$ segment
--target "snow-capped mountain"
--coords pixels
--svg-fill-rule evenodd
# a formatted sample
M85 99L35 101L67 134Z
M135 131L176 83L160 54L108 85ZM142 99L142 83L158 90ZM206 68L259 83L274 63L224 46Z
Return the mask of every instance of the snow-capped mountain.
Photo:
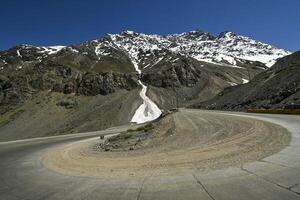
M144 68L157 64L159 61L172 54L178 54L194 58L200 61L215 63L226 64L237 66L246 60L251 61L258 61L269 67L274 64L277 59L291 53L288 51L276 48L270 45L262 43L246 37L237 35L232 32L223 32L217 37L205 32L197 30L180 34L174 34L165 36L155 35L148 35L141 33L137 33L130 31L126 31L119 34L109 34L101 40L95 40L96 44L95 49L96 54L101 58L101 56L110 56L110 48L125 50L133 60Z
M88 41L78 45L64 46L37 47L30 45L21 45L11 49L10 54L20 58L23 61L31 61L40 60L49 56L57 54L62 51L77 54L96 56L100 63L102 58L117 57L124 53L129 56L133 64L138 64L141 70L145 68L154 66L163 60L174 60L179 55L193 58L197 60L217 64L225 64L235 66L239 66L248 61L257 61L262 63L269 67L273 65L278 58L285 56L292 52L281 49L272 46L243 36L238 35L232 32L222 32L217 36L198 30L177 34L173 34L164 36L156 35L148 35L131 31L125 31L118 34L108 34L104 37L100 39ZM0 67L9 64L9 59L4 54L0 52Z

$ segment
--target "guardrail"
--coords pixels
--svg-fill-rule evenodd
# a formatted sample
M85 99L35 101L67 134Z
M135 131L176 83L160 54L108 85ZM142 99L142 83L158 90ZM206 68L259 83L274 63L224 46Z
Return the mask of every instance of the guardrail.
M250 108L252 109L247 109L247 112L252 113L261 113L276 114L293 114L300 115L300 109L260 109Z

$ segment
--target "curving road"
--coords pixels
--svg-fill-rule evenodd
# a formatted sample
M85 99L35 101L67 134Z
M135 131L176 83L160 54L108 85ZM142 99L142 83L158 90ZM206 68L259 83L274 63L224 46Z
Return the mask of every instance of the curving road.
M218 112L211 112L215 115L221 115L225 118L229 115L244 117L249 117L267 121L278 124L288 129L292 134L291 143L280 152L255 162L245 164L239 167L232 167L204 172L195 170L191 173L184 175L177 175L149 174L139 177L124 177L116 179L67 176L47 169L42 163L40 159L49 149L54 149L63 145L76 141L97 136L101 134L112 134L128 128L129 127L121 127L113 129L91 133L26 140L0 143L0 199L6 200L15 199L26 199L30 200L45 199L105 199L207 199L211 200L228 199L276 199L280 200L287 199L300 199L300 117L291 115L271 115ZM196 117L204 113L211 113L207 111L192 110L188 112L192 112Z

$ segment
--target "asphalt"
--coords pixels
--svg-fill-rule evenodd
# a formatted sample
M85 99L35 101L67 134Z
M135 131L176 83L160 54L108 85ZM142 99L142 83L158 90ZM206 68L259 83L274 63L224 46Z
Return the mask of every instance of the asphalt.
M42 138L0 143L0 199L7 200L20 199L24 200L53 199L115 199L208 199L212 200L227 199L271 199L285 200L300 199L300 117L292 115L244 114L246 113L228 113L220 112L220 114L252 117L278 124L288 129L292 133L291 144L279 152L262 160L246 164L242 166L210 171L205 173L196 170L192 173L178 176L165 176L158 174L148 174L147 176L138 178L124 178L114 179L68 176L49 170L43 166L40 158L47 150L76 141L105 134L112 134L129 127L123 127L97 132L48 138Z

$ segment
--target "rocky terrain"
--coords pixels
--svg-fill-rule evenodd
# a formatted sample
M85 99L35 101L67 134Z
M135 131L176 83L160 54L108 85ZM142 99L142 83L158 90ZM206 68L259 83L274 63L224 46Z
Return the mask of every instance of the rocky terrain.
M262 108L267 109L271 108L290 109L300 109L300 52L296 52L278 60L278 62L269 69L257 75L248 83L227 88L212 99L202 103L193 106L196 107L210 109L233 110L243 110L257 108Z
M1 115L0 124L0 130L3 140L9 140L17 138L23 138L47 135L56 135L64 133L101 129L109 127L115 124L122 124L127 123L130 119L141 100L137 98L139 90L137 80L137 75L131 67L130 61L126 56L122 62L122 58L119 54L118 59L111 59L110 63L96 65L97 59L93 58L91 54L78 54L72 47L57 49L52 47L46 48L50 51L39 48L26 45L22 45L1 53L1 58L6 60L7 63L2 68L0 76L0 111ZM120 65L118 70L113 68L120 62L126 67ZM111 66L110 70L104 69ZM126 70L127 63L129 67Z
M0 132L3 140L41 136L103 129L111 126L124 124L129 122L143 101L139 96L142 82L146 90L146 94L162 111L178 106L187 106L210 99L228 87L247 83L257 74L266 70L279 58L291 53L231 32L224 32L217 36L198 30L189 32L164 36L143 34L130 31L125 31L118 34L109 34L100 39L87 41L76 45L63 46L38 47L30 45L20 45L0 52Z

